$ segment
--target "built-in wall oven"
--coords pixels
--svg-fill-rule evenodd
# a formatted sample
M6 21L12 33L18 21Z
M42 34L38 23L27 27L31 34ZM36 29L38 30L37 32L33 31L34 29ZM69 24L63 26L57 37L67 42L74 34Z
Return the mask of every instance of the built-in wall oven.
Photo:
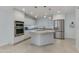
M15 21L15 29L14 27L15 31L15 37L19 36L24 35L24 22L22 21Z

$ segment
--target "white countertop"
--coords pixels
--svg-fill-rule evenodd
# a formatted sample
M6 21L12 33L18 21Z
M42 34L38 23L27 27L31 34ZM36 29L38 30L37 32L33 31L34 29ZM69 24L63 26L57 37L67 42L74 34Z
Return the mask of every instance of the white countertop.
M55 30L29 30L26 32L33 33L44 33L55 32Z

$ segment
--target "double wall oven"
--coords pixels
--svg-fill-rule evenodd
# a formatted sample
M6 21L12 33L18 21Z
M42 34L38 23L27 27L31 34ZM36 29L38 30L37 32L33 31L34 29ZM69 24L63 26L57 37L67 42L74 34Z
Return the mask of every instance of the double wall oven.
M24 22L22 21L15 21L15 29L14 27L15 31L15 37L19 36L24 35Z

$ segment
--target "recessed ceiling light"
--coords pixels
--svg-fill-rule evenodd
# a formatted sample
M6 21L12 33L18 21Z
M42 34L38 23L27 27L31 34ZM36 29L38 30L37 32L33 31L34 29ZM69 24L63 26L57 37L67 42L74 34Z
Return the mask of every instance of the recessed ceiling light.
M25 8L22 8L22 11L25 11Z
M34 17L37 18L37 16Z
M46 16L43 17L46 18Z

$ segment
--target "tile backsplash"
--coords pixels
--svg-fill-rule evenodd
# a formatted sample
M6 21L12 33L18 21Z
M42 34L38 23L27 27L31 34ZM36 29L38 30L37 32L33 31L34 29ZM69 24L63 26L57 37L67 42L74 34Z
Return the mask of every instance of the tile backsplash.
M43 19L39 19L37 20L35 25L38 27L44 27L49 28L53 28L53 20L50 20L46 18L41 18Z

